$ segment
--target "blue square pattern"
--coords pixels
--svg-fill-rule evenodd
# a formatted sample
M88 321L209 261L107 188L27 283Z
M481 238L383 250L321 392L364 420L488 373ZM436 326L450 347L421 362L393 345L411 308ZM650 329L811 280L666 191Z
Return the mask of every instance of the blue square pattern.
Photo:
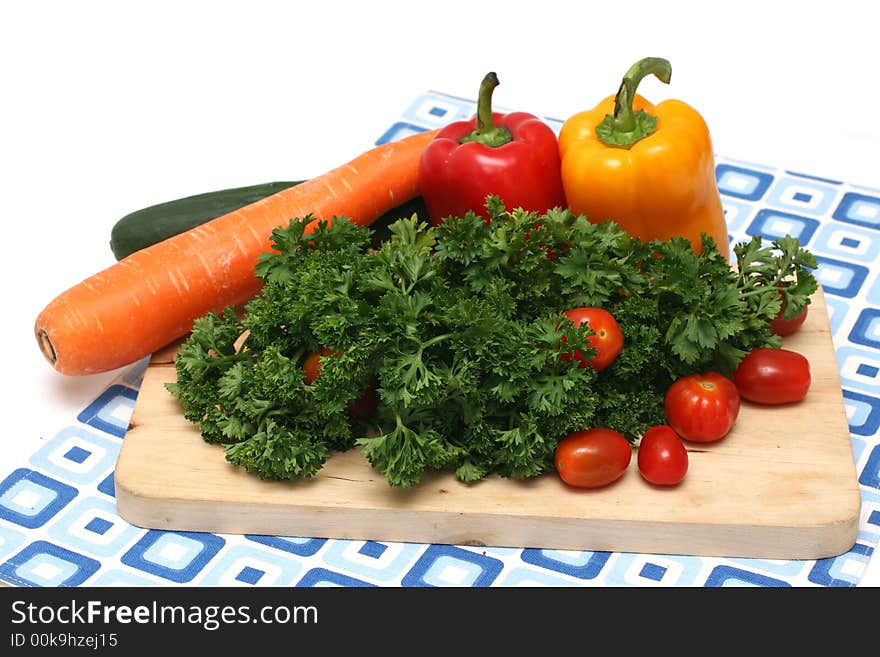
M357 551L361 554L377 559L381 557L383 553L387 550L387 546L377 542L371 541L366 541L362 547Z
M19 586L38 587L67 587L81 585L101 567L98 561L46 541L39 540L30 544L9 560L0 565L0 578Z
M309 570L296 585L298 587L356 587L360 588L369 587L375 587L376 585L361 579L319 567Z
M774 180L774 176L770 173L724 163L716 165L716 179L720 194L752 201L757 201L761 199L770 187Z
M99 495L90 495L83 493L54 518L46 530L47 537L57 544L85 555L96 558L109 558L116 557L143 533L142 529L128 524L117 516L114 502Z
M20 526L32 529L44 525L77 496L77 489L40 473L26 468L19 468L6 477L0 484L0 518Z
M857 226L832 222L827 222L819 229L812 242L811 249L824 256L839 258L848 262L859 263L869 266L880 261L880 231L874 231Z
M327 539L288 537L279 537L260 535L246 535L247 540L271 547L289 553L303 557L311 556L315 554L327 543Z
M880 430L880 398L844 388L842 392L846 409L850 432L855 436L876 436ZM862 477L869 471L867 465Z
M603 583L609 586L678 586L685 587L699 585L705 569L703 559L699 557L680 555L659 555L631 553L619 553L603 562L600 578Z
M608 552L572 551L561 551L529 548L522 551L521 558L524 562L584 580L589 580L597 578L612 554Z
M869 395L875 395L880 394L880 352L872 349L856 346L843 346L837 349L836 357L841 383L844 388L852 390L857 390Z
M503 564L500 560L455 546L445 545L430 545L418 560L401 580L401 585L411 587L483 587L491 585L503 569Z
M766 240L774 240L788 235L797 238L802 246L807 246L819 226L819 222L815 219L765 208L759 211L746 229L747 234L760 236Z
M846 192L831 216L836 220L870 228L880 228L880 195L875 196L853 192Z
M85 525L85 529L102 536L113 526L113 523L99 517L95 517Z
M64 458L78 464L81 464L93 453L80 447L74 446L64 454Z
M138 570L164 578L173 582L184 583L191 581L208 563L216 555L226 542L224 538L213 534L186 532L169 532L157 530L150 530L121 557L122 563Z
M426 129L415 124L404 122L396 122L376 141L376 145L379 145L399 140L412 135L425 131Z
M718 565L711 571L704 584L705 587L787 587L792 586L788 582L759 573L748 570L725 565Z
M456 121L466 120L471 117L477 105L473 101L447 96L428 96L420 98L411 104L403 113L402 120L411 124L433 128L444 126Z
M551 587L575 587L579 584L572 579L561 576L542 569L518 566L506 568L498 580L492 585L502 587L544 586Z
M734 234L741 234L750 221L755 209L754 204L729 197L723 197L722 202L723 210L729 233Z
M81 487L93 485L113 471L120 447L119 441L115 438L81 425L72 425L64 428L44 444L29 459L30 465L57 478Z
M870 454L859 478L859 483L867 487L880 490L880 443L872 449Z
M649 562L644 564L640 572L640 576L658 582L662 580L667 571L668 568Z
M77 419L83 423L120 438L124 437L129 425L129 421L137 395L137 391L127 386L115 384L111 386L105 391L78 415Z
M846 554L836 557L816 560L808 576L808 580L812 583L827 587L856 587L857 581L851 573L862 571L873 553L873 548L857 542L852 549Z
M853 327L848 337L851 342L858 344L880 349L880 309L876 308L864 308L859 314Z
M237 580L252 585L256 585L265 574L265 572L246 565L239 573L236 577Z
M100 492L110 497L115 498L115 489L114 472L111 472L98 484L97 489Z
M840 196L840 183L835 183L831 181L824 181L814 178L782 176L778 176L774 184L767 195L765 201L768 206L802 215L808 215L814 217L821 217L826 215Z
M859 293L869 273L868 267L832 258L816 255L818 266L815 275L822 287L825 294L835 295L852 299Z
M321 559L325 566L332 569L347 572L370 581L393 584L399 583L401 576L419 556L423 549L422 545L411 543L381 543L373 541L336 540L329 542L327 549L322 552Z
M227 545L210 563L198 577L198 585L206 586L292 586L303 569L301 560L287 553L264 548L256 544L241 540L240 536L228 536Z

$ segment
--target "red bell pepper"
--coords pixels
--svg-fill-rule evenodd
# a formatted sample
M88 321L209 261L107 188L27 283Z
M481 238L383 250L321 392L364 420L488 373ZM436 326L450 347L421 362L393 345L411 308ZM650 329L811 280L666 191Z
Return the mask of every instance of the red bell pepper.
M467 121L454 122L444 127L427 146L420 161L419 186L431 221L435 226L447 217L464 215L469 209L489 220L485 204L487 195L497 195L509 210L517 208L543 213L554 207L566 207L566 201L561 178L561 163L556 135L548 125L535 116L526 112L492 113L491 94L499 84L496 74L491 72L482 80L478 100L477 116Z

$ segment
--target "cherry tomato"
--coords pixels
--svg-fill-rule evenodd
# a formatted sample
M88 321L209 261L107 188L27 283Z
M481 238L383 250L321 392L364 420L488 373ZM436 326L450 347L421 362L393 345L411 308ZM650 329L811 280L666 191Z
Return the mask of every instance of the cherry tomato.
M686 449L682 441L672 428L666 425L657 425L649 428L642 437L639 446L637 456L637 462L640 473L649 482L656 485L675 485L683 479L688 469L689 461Z
M786 319L782 316L786 307L783 305L776 317L771 321L770 328L772 333L781 336L787 336L793 334L802 326L806 319L808 314L808 306L806 306L794 317L790 319Z
M574 487L594 488L607 485L621 477L627 468L632 458L632 447L622 434L607 428L594 428L573 433L565 437L557 446L554 459L556 471L564 482Z
M623 349L623 335L614 317L607 311L600 308L582 307L565 311L564 315L577 327L586 324L595 334L588 336L588 342L597 352L596 356L590 359L585 358L579 351L575 350L574 355L580 367L589 366L598 371L602 370L612 363ZM571 357L570 353L562 353L563 360L570 361Z
M734 382L743 398L759 404L782 404L800 401L805 398L811 384L811 375L809 361L800 353L785 349L760 348L752 351L743 358L733 375Z
M731 429L738 415L741 404L740 394L735 384L729 379L716 372L709 372L683 377L674 382L667 391L665 398L665 411L668 423L682 439L694 442L712 442L723 438Z
M305 384L310 385L317 379L320 374L320 358L326 356L331 355L340 356L339 352L323 347L319 351L309 353L304 360L303 365Z
M348 406L347 411L350 416L361 419L366 419L375 411L379 400L375 379L372 379L370 384L363 392L359 398L354 401ZM316 352L310 352L303 361L304 379L307 385L311 385L320 375L320 358L330 355L339 356L339 352L326 348Z
M347 411L350 416L360 419L366 419L370 417L378 406L379 397L374 377L368 386L363 392L359 398L354 401L348 406Z

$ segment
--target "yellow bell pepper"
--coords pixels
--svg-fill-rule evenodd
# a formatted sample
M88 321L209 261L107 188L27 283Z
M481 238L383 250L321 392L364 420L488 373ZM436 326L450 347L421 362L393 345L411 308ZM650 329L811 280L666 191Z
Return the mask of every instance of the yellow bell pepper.
M563 124L559 137L563 184L569 209L595 222L613 220L627 233L646 241L681 236L690 240L695 251L700 252L702 233L712 238L721 254L729 260L729 235L715 176L714 154L707 124L696 110L680 100L670 99L654 105L635 92L642 78L652 74L666 84L671 78L671 64L662 58L645 58L633 65L624 77L617 94L606 98L593 109L575 114Z

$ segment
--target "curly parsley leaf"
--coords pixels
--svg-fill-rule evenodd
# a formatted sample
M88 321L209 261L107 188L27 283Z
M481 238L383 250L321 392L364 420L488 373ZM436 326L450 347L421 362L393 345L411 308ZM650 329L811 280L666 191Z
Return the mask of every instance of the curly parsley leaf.
M712 369L729 374L749 349L779 344L768 326L784 302L787 314L799 313L819 286L812 274L817 260L789 236L765 245L759 237L735 246L736 266L732 268L707 237L696 254L687 239L641 242L610 222L594 224L561 208L540 215L518 209L509 212L498 198L488 198L489 222L473 213L432 226L414 214L389 224L382 241L342 216L317 223L314 232L305 233L310 216L272 232L272 251L261 256L256 268L264 289L245 306L243 317L231 309L199 318L176 358L177 381L167 386L207 441L221 444L230 462L269 480L314 477L333 452L359 447L370 464L395 487L415 486L428 471L449 470L469 485L489 475L529 479L551 470L556 444L569 433L594 426L613 428L634 441L647 427L664 422L663 399L667 387L679 376ZM624 335L624 351L601 373L560 357L565 351L591 355L589 327L576 327L562 315L566 309L588 305L604 307L614 315ZM371 385L380 399L368 423L349 411ZM319 377L307 385L302 368L307 355L322 350Z

